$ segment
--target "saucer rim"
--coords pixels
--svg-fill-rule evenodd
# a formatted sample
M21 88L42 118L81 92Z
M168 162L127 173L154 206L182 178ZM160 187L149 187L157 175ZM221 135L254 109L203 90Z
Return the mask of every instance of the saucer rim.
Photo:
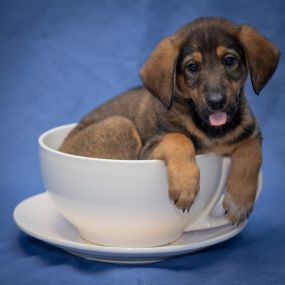
M201 241L175 245L170 244L156 247L115 247L93 244L84 243L84 241L80 242L76 242L65 239L56 238L46 234L37 232L29 227L29 223L23 222L19 216L20 209L27 206L28 203L36 199L44 199L48 200L47 192L43 192L27 198L17 204L13 212L13 217L16 224L19 228L21 230L28 235L40 240L64 249L71 249L108 254L127 254L131 255L154 254L161 254L159 255L168 254L176 254L194 251L217 244L232 238L241 232L247 226L247 221L238 226L224 226L220 228L223 228L229 227L228 231L216 237ZM54 213L64 219L56 210ZM71 223L70 225L74 227Z

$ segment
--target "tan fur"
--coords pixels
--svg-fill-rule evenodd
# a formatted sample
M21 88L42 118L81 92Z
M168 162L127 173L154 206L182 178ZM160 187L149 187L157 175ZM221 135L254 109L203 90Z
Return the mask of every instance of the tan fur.
M216 49L217 56L221 58L222 58L227 54L233 54L239 58L239 56L238 54L235 50L227 48L223 46L218 46Z
M60 149L60 151L81 156L90 157L112 159L138 159L142 144L140 137L133 123L129 119L118 116L114 116L105 119L97 123L94 123L75 134L66 138Z
M227 185L227 191L223 205L227 215L228 219L234 222L246 219L253 209L253 207L256 195L258 176L262 161L261 148L260 144L256 138L254 138L238 145L231 154L232 163Z
M164 136L164 137L151 154L151 159L163 159L166 163L168 172L169 192L170 198L174 200L178 208L185 209L189 209L194 201L199 189L199 170L195 161L195 150L191 141L185 136L179 133L172 133Z
M177 75L177 92L181 93L179 95L183 98L187 98L191 97L195 100L198 100L199 94L198 89L195 89L191 91L191 94L189 91L185 83L184 77L181 75Z
M147 61L141 69L140 73L143 81L145 85L148 89L164 103L166 107L170 107L171 105L173 89L174 89L175 81L174 72L175 74L176 60L182 43L183 42L174 36L172 37L166 38L160 42ZM156 68L152 67L156 66Z
M276 46L272 43L250 26L246 25L242 25L236 34L239 39L244 46L247 59L251 75L254 90L258 94L263 87L271 77L275 70L279 60L279 51Z
M198 52L194 52L192 55L192 59L194 62L201 63L203 61L203 57L201 53L197 51Z

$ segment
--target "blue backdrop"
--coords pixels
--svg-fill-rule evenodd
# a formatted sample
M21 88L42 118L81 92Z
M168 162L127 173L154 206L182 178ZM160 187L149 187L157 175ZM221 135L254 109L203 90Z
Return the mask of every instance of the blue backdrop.
M248 97L259 120L264 137L264 188L248 226L244 232L232 240L199 253L172 259L161 263L144 266L121 266L87 261L68 254L61 250L29 237L20 232L15 225L12 218L13 208L23 199L44 191L39 170L37 138L41 132L58 125L78 121L86 112L115 95L135 85L141 84L138 73L140 67L156 44L161 38L174 32L179 26L200 16L223 16L240 23L250 23L279 46L281 53L285 51L284 31L285 27L285 2L281 0L269 1L228 1L224 0L210 1L180 1L176 0L158 1L52 1L23 0L19 1L0 0L0 188L1 192L0 205L0 284L7 284L114 284L212 284L285 284L285 213L284 200L285 130L284 125L285 111L284 58L282 57L277 73L258 97L254 95L249 82L247 86Z

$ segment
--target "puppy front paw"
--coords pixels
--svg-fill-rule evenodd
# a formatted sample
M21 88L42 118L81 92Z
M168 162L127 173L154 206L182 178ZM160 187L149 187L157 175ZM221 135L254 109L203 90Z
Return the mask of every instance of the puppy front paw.
M174 202L177 208L182 209L184 213L184 211L190 209L196 197L199 190L200 183L200 179L199 170L195 162L192 163L172 165L169 168L169 196Z
M254 199L250 199L247 197L243 197L233 195L229 193L226 193L225 196L223 203L223 207L225 211L225 214L228 220L230 220L234 225L238 225L245 221L249 216L251 213L253 209L254 203Z

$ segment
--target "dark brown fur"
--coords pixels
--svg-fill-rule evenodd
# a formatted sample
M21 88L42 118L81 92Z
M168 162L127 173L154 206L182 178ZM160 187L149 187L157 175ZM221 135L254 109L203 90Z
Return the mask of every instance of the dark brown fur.
M133 89L113 99L85 116L64 141L60 150L67 153L86 156L122 159L163 159L167 163L170 196L179 208L190 209L199 188L199 170L195 161L195 154L213 152L231 157L232 165L228 181L228 189L224 202L225 213L232 222L239 223L246 219L252 210L256 192L258 175L261 164L261 133L246 99L243 88L249 71L254 90L258 94L273 74L277 66L279 58L279 51L271 42L247 25L238 26L222 18L201 18L181 28L173 35L162 40L157 46L140 71L144 86ZM208 119L212 111L209 104L212 94L223 94L225 101L222 110L228 114L228 123L219 127L211 126ZM225 66L225 58L229 55L235 59L233 66ZM189 62L199 66L199 72L189 71Z

